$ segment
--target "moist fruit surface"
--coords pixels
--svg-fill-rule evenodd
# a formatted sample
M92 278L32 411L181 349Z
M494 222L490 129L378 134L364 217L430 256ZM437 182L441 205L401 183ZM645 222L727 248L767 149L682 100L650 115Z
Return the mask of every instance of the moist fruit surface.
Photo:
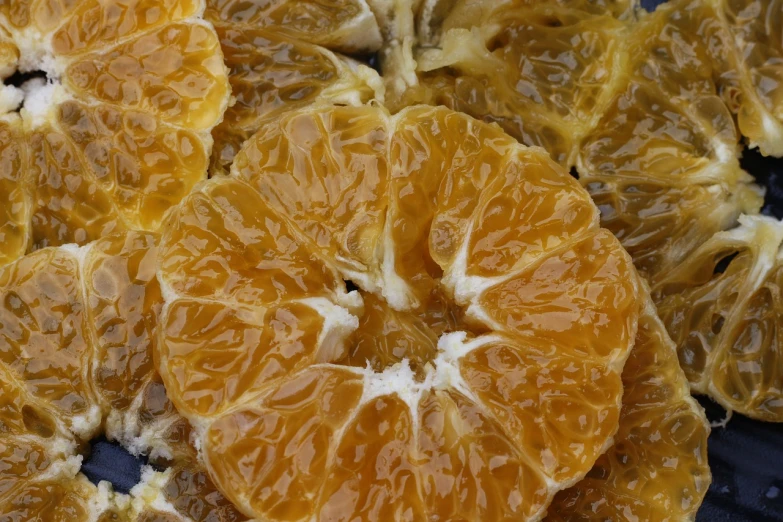
M195 426L212 481L247 515L268 520L421 520L428 517L504 520L541 519L554 493L580 480L611 443L619 422L622 367L633 344L640 306L638 280L629 258L614 237L598 227L597 212L586 193L541 150L521 146L497 128L442 108L414 107L393 116L380 107L321 107L292 111L262 126L236 157L229 177L216 177L196 189L172 215L162 243L160 273L165 303L159 335L159 370L174 404ZM361 289L347 292L347 279Z
M199 18L204 6L199 1L169 0L161 2L16 0L0 4L0 72L4 78L15 72L34 75L19 87L10 84L0 86L0 217L0 264L5 264L32 250L69 243L83 244L114 232L127 230L156 231L168 209L177 204L205 174L211 150L210 131L221 119L231 94L216 32Z
M776 3L761 0L730 2L699 0L668 1L651 14L614 4L601 5L581 2L540 3L510 0L497 2L457 1L439 17L422 17L421 24L429 21L428 39L418 52L419 83L406 94L410 99L440 103L499 124L524 144L543 146L561 165L572 169L600 209L602 225L614 233L633 257L635 265L655 289L669 286L669 275L687 270L695 282L678 281L682 285L697 285L711 274L697 272L715 264L709 246L721 243L722 232L735 226L741 214L758 214L763 193L739 166L740 135L765 154L780 154L779 57L783 52L776 24ZM759 330L750 337L729 333L718 336L723 321L715 318L715 333L705 334L710 318L692 316L701 306L694 294L674 296L655 290L652 297L666 310L665 323L678 347L680 361L696 391L710 394L725 406L757 418L783 420L781 409L783 382L778 372L781 349L773 316L761 316ZM732 308L715 314L739 317L746 312L729 285L714 285L710 300ZM706 354L726 351L744 354L713 366ZM743 290L750 295L757 291L754 283L749 281ZM739 387L719 383L727 378L744 383ZM776 295L775 282L764 286ZM728 272L746 270L738 265Z
M381 48L382 37L376 17L365 0L277 0L272 2L260 0L208 0L205 18L213 23L219 35L236 103L227 110L224 121L213 132L215 143L211 168L213 174L227 172L242 143L258 129L265 118L273 118L291 109L308 105L317 101L356 105L375 99L383 100L383 87L377 72L346 55L367 55Z
M171 521L231 521L244 519L214 487L197 461L196 451L190 444L190 426L174 409L153 367L154 332L162 302L156 275L157 237L150 233L130 232L111 235L83 247L50 247L31 253L0 269L0 404L0 513L4 520L78 521L113 520L125 521L160 520L164 511ZM147 469L141 483L127 496L113 493L103 483L97 487L78 471L88 441L100 433L120 443L135 454L147 454L154 463L171 466L163 473Z

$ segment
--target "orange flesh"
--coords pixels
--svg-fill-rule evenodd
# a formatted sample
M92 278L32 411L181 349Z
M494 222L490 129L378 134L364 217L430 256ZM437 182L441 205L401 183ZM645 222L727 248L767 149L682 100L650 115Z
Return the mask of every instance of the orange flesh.
M498 130L444 109L416 107L392 118L381 108L325 107L291 112L263 126L237 156L231 176L215 178L195 191L173 215L162 244L161 277L167 290L159 344L159 369L176 408L204 430L202 441L207 469L218 487L248 516L273 520L417 520L435 516L503 520L540 518L555 491L585 475L612 438L619 420L622 365L632 344L638 313L637 279L629 259L612 236L598 228L596 214L585 192L541 152L520 147ZM361 290L347 293L344 281L351 279Z

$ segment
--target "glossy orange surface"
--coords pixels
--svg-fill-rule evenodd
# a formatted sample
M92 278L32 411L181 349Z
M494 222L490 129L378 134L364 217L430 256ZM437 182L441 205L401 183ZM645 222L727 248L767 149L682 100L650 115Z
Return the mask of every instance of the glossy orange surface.
M85 247L44 248L0 269L0 458L0 520L90 521L96 519L130 522L154 516L147 504L158 495L172 506L169 515L174 520L231 521L244 519L217 490L196 461L197 452L191 445L191 427L175 410L153 367L155 330L163 300L156 275L157 237L147 233L130 232L108 236ZM149 454L153 462L173 465L168 474L135 495L137 504L115 503L111 496L99 505L100 491L79 472L78 452L82 452L91 438L101 433L134 451Z
M165 299L158 345L158 368L177 409L203 430L200 440L211 479L246 515L269 520L412 520L466 516L472 520L539 520L555 492L583 476L610 442L619 424L622 367L634 340L639 309L638 280L629 257L609 233L601 229L587 193L540 150L524 148L496 128L443 108L416 107L392 116L381 107L315 107L291 112L264 124L237 156L229 177L218 177L199 187L171 217L162 243L160 273ZM348 279L360 289L347 291Z
M40 248L71 243L84 244L114 232L126 230L157 231L165 213L206 176L211 145L208 133L223 117L230 89L217 33L197 17L200 3L189 0L84 2L68 0L35 0L27 2L4 3L0 8L2 43L0 74L7 77L20 67L24 73L41 69L55 81L29 80L22 90L4 86L5 97L23 96L22 107L4 106L0 118L0 199L4 202L0 217L0 265Z

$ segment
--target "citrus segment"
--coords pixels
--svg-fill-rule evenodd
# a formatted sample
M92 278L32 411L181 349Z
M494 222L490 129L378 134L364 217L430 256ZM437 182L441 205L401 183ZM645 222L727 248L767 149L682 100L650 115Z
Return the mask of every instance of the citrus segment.
M0 512L10 520L135 520L152 505L162 507L178 520L195 520L212 509L242 519L225 498L219 494L195 461L197 453L190 442L190 427L172 406L153 367L155 332L162 299L156 273L157 237L151 233L132 232L110 235L80 248L74 245L38 250L0 268L0 393ZM135 455L148 454L153 462L177 464L177 473L146 471L150 479L128 498L114 495L105 485L96 488L79 471L82 455L76 454L98 433L117 441ZM177 499L166 500L163 488L178 490Z
M0 337L0 361L32 395L50 404L64 420L78 424L81 416L89 431L98 411L89 383L89 363L92 353L87 327L77 259L71 253L62 251L44 251L23 258L0 273L0 285L3 289L3 307L0 313L1 332Z
M208 157L207 150L197 134L188 130L174 128L156 121L151 115L133 111L123 111L115 107L104 106L92 107L79 102L66 102L60 106L58 124L80 153L99 185L113 201L123 221L130 229L155 230L159 228L164 214L185 196L203 176L203 169ZM161 172L179 172L178 178L161 176Z
M166 239L161 256L161 266L172 276L166 278L166 285L178 294L202 298L212 298L250 305L260 302L271 303L299 297L314 297L326 289L336 292L343 284L336 274L303 246L293 227L272 213L251 186L236 179L220 179L192 193L174 213L175 217L166 232Z
M318 2L293 0L260 1L208 0L205 18L214 24L219 34L236 103L227 110L225 120L214 132L215 148L212 161L212 173L226 173L245 140L254 134L265 120L316 102L356 105L376 99L383 100L383 87L379 76L372 69L338 53L373 53L381 46L381 36L376 18L364 0Z
M362 395L362 378L349 371L335 368L314 368L292 377L274 389L260 404L226 415L212 424L206 434L206 449L211 473L223 490L233 493L232 498L238 506L274 520L305 520L310 518L317 504L326 469L330 442L350 418Z
M340 444L335 448L331 464L322 489L318 517L322 520L348 520L355 519L401 521L415 521L426 517L419 494L415 466L411 453L413 438L412 414L407 404L397 396L381 396L362 404L342 433Z
M266 388L275 380L323 356L319 351L328 351L330 346L318 346L325 321L317 311L303 304L293 303L271 308L261 312L250 309L230 309L219 303L190 302L186 301L174 302L169 309L162 324L166 341L160 356L163 363L169 367L175 379L168 387L180 409L211 417L220 413L245 395L253 395ZM254 350L248 350L248 343L254 346Z
M5 264L23 255L28 245L30 232L29 221L29 215L31 207L30 195L20 181L23 175L22 166L25 162L24 153L25 148L20 141L21 131L17 123L2 121L0 125L0 174L0 197L4 203L0 209L0 265Z
M226 81L220 77L225 73L217 36L212 28L203 24L177 22L114 47L109 53L80 56L69 67L65 74L65 82L72 87L78 96L105 102L148 113L166 122L198 131L211 128L220 118L225 107Z
M709 428L702 409L690 396L686 380L677 362L675 347L657 316L652 302L648 301L640 320L635 344L622 375L624 390L620 425L613 447L600 457L593 468L581 482L557 494L545 520L617 520L621 519L662 520L693 519L711 481L706 451Z
M32 241L27 250L72 243L82 243L126 228L111 199L91 175L85 175L85 167L75 146L66 136L49 127L35 131L29 136L28 167L22 170L22 189L33 192L33 208L31 214Z
M547 496L547 482L525 458L519 448L508 436L501 423L492 419L485 409L459 394L442 391L434 391L421 399L418 416L421 427L417 442L421 471L421 490L430 517L436 516L444 519L501 520L536 519L549 500Z
M774 2L758 0L734 0L730 1L716 0L711 2L729 33L731 60L735 73L724 80L724 87L732 96L732 108L737 115L738 127L742 134L747 137L751 147L758 147L762 154L780 157L783 153L780 141L783 134L783 93L780 60L783 55L783 43L776 28L780 26L780 12Z
M109 46L131 35L149 31L164 24L185 19L198 13L201 3L193 0L125 0L107 4L96 0L89 0L85 2L73 3L77 8L73 10L65 23L57 29L52 38L52 45L55 52L65 55L80 53L105 46Z
M783 227L773 218L742 216L739 228L717 234L696 251L693 257L662 279L653 289L662 319L677 345L680 361L695 391L710 394L726 407L763 420L779 420L783 414L783 377L780 370L781 347L778 334L781 254L780 249L783 242Z
M557 346L515 343L509 339L488 343L472 351L461 360L460 371L466 383L520 447L528 448L527 457L548 476L558 481L578 470L584 474L605 449L605 442L612 436L618 421L618 397L623 393L619 374L605 364L586 361L578 357L563 355ZM584 383L579 389L569 390L568 382Z
M239 153L228 177L216 177L197 189L170 218L169 232L163 239L160 274L165 302L157 349L159 372L178 410L194 424L208 471L218 487L249 516L271 520L322 520L447 518L468 510L476 516L514 520L540 518L555 492L583 477L616 431L620 405L620 373L636 330L638 280L630 260L610 233L600 230L587 194L541 152L518 145L498 129L444 109L414 107L392 116L382 107L313 106L266 121ZM510 343L543 342L552 360L529 359L562 400L545 401L537 415L526 415L524 403L539 392L531 387L511 395L473 392L518 370L502 367L490 378L460 373L461 363L501 333ZM466 257L494 240L503 247L505 257L481 272L482 256ZM517 412L520 437L497 419L492 400ZM240 302L237 291L223 292L224 282L268 286ZM587 431L576 430L573 419L560 419L566 406L584 413ZM500 293L534 318L528 326L499 297ZM292 276L308 272L326 275L291 286ZM281 257L280 264L256 262L255 251ZM292 237L257 246L274 229ZM435 233L442 239L438 258L429 252ZM540 444L551 444L563 455L549 456ZM515 204L509 213L496 201L504 197ZM546 435L539 434L538 422L552 425Z
M165 213L206 176L212 143L208 133L222 118L229 96L229 85L216 31L197 17L203 6L190 0L85 2L37 0L4 5L0 12L0 39L3 43L2 75L35 73L20 86L4 85L0 89L0 148L5 166L0 193L12 203L0 214L0 234L6 236L1 262L5 264L34 249L71 243L82 244L121 230L157 230Z
M611 234L603 230L575 244L561 249L528 270L488 289L480 297L477 304L491 320L502 328L528 338L562 343L561 350L574 354L611 360L624 353L617 348L632 344L636 326L634 311L637 305L636 281L626 275L633 272L630 259Z

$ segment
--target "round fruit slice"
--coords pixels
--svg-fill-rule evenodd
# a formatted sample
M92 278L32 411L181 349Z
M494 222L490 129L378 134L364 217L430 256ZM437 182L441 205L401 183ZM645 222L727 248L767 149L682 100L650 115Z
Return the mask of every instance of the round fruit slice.
M162 243L160 274L165 301L157 347L160 374L178 411L195 425L206 466L217 487L247 515L269 521L381 519L414 521L426 519L540 520L555 493L581 479L611 444L620 418L621 372L636 333L640 303L638 276L616 239L598 226L597 212L586 193L541 150L523 147L500 130L444 108L414 107L392 116L383 108L318 106L289 112L263 125L237 156L230 175L205 182L173 213Z
M375 99L383 102L383 86L377 72L340 53L363 55L377 52L383 40L376 19L365 0L316 1L312 0L207 0L207 9L204 15L216 28L230 73L229 78L236 102L227 110L224 121L213 132L215 143L211 168L213 173L226 173L242 143L258 129L263 119L278 116L286 111L320 101L345 104L359 104Z
M696 391L710 394L725 407L762 420L780 421L783 417L783 373L780 362L783 352L779 334L783 261L783 224L771 218L759 216L742 216L740 227L717 234L684 263L661 280L654 289L661 317L678 346L680 362Z
M230 503L216 491L197 461L197 452L190 444L190 426L174 409L153 367L154 332L163 301L156 275L157 237L150 233L130 232L111 235L85 246L50 247L33 252L0 269L0 433L0 511L7 520L117 521L152 520L154 512L163 509L173 521L243 519ZM79 472L84 448L91 437L102 434L123 444L132 454L147 454L154 463L173 466L164 473L146 470L144 483L135 488L130 497L112 492L104 485L96 487Z
M4 202L0 217L0 265L38 248L69 243L83 244L116 231L129 230L156 231L169 207L176 205L205 174L211 150L210 131L221 119L231 93L215 29L200 20L201 2L170 0L161 3L134 1L51 2L44 0L29 0L0 5L0 36L0 66L3 78L15 71L29 78L19 88L9 83L0 89L0 199Z
M635 344L623 372L624 395L619 429L613 446L601 457L583 480L557 495L548 512L547 521L570 520L596 521L613 520L693 520L710 483L710 473L707 457L708 424L702 409L690 395L686 378L677 361L676 350L649 297L641 316Z

